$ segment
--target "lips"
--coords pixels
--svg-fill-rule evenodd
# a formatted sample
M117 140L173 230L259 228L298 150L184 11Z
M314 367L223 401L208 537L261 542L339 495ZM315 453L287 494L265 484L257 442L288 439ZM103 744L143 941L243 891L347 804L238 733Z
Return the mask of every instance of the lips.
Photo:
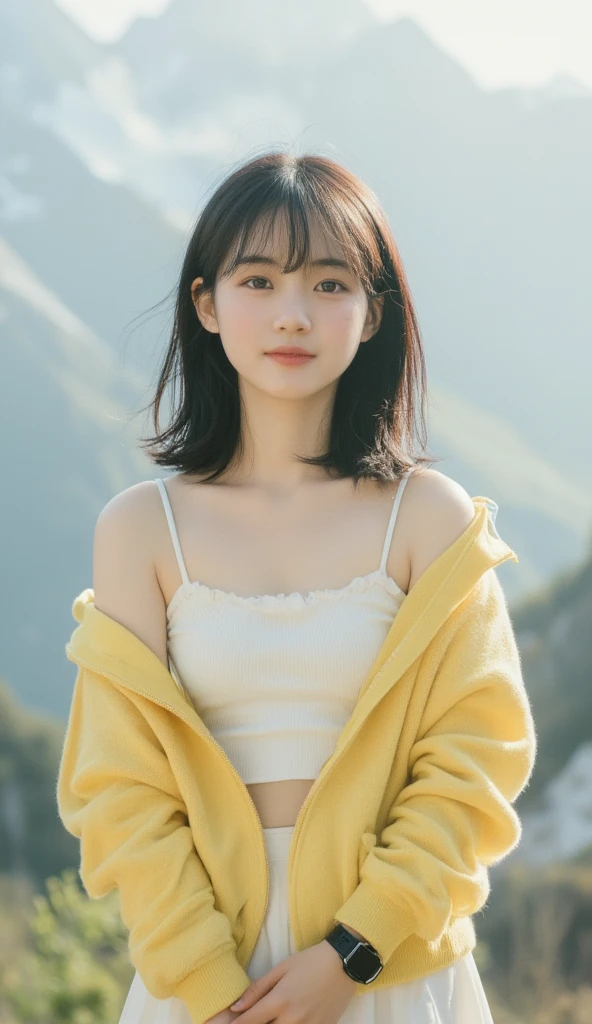
M272 355L283 355L306 356L313 356L308 351L300 347L292 347L282 346L268 352L265 354Z
M278 364L288 367L292 367L301 366L311 361L315 355L301 351L288 351L277 350L266 353L267 357Z

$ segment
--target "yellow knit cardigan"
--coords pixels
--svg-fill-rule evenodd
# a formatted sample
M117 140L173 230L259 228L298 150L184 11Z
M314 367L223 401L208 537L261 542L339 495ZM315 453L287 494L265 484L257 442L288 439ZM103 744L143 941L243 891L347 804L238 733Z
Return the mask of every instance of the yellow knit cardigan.
M374 983L359 985L355 994L416 979L451 964L476 946L472 915L485 905L489 894L488 867L503 859L519 842L522 827L512 804L530 779L536 754L535 730L506 599L494 566L517 557L495 530L496 502L481 496L473 498L474 518L461 536L429 566L407 595L362 686L352 714L303 803L292 836L288 866L290 919L298 951L322 940L337 920L355 929L377 948L385 967ZM94 606L92 589L85 589L72 603L76 625L65 652L78 668L57 781L57 807L65 828L81 840L80 877L89 896L97 899L117 887L132 962L154 997L183 999L194 1024L200 1024L234 1001L251 984L246 970L264 920L269 894L269 871L261 822L245 784L167 668L138 637Z

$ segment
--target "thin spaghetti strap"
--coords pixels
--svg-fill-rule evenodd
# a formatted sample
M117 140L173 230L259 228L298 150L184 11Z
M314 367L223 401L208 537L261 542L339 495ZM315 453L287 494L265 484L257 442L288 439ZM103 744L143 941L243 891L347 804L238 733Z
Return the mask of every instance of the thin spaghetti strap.
M380 566L380 570L384 573L386 570L387 559L399 509L404 490L410 475L411 476L412 468L405 472L400 481L394 501L385 538Z
M166 486L161 478L155 478L155 481L158 486L161 496L169 527L171 537L179 569L184 583L188 583L189 579L183 558L177 531L171 505Z

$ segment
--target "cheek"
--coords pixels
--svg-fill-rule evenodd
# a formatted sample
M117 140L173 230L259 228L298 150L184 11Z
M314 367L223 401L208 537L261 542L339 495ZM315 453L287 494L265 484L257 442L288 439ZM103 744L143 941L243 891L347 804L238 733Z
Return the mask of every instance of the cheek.
M257 308L257 303L241 301L238 297L233 297L221 304L218 313L218 324L222 342L229 359L237 368L247 360L253 352L258 350L261 346L261 341L264 336L263 329L266 322L262 310Z
M327 344L342 352L349 352L352 348L356 348L363 330L365 321L365 310L360 303L343 304L327 311L327 315L323 317L322 334Z
M222 330L234 336L240 335L241 332L246 333L260 323L264 314L262 307L258 303L251 301L238 290L225 297L220 304L218 319Z

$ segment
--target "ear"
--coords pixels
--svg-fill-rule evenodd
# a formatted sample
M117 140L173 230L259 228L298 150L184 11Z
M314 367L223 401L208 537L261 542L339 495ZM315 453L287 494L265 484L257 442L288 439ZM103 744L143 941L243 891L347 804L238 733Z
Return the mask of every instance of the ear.
M198 277L191 283L191 297L198 317L203 327L211 333L219 333L213 300L213 295L212 291L202 291L203 277Z
M380 326L382 318L384 306L384 295L374 296L368 299L368 310L364 329L360 340L362 342L370 340L376 333Z

